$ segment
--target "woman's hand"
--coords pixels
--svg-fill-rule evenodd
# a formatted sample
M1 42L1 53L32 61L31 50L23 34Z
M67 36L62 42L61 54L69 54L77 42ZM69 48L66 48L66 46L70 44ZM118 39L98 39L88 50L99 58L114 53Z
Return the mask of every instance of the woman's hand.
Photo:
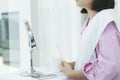
M86 78L82 71L83 70L74 71L71 66L70 64L65 61L62 61L60 65L60 67L61 71L65 73L67 76L67 77L72 78L84 78L85 79Z
M68 77L72 77L71 76L74 71L70 65L70 64L65 61L62 61L60 65L60 67L61 71L65 73Z

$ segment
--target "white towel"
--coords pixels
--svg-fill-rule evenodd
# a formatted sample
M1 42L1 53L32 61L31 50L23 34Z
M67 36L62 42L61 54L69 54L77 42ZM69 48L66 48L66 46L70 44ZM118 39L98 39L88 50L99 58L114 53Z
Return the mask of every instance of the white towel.
M114 9L105 9L107 10L103 10L97 13L89 23L87 27L84 31L81 37L79 48L79 53L78 53L76 62L75 66L75 70L79 70L83 68L82 67L88 62L91 61L91 57L92 59L95 54L95 51L94 51L97 44L100 38L100 37L108 24L112 21L114 21L120 33L120 26L119 22L120 20L116 19L118 18L117 15L117 14Z

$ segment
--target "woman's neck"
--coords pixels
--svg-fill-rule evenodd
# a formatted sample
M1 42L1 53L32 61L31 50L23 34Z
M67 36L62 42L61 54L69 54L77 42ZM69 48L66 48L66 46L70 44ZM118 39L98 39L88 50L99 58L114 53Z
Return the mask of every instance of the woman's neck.
M89 20L89 21L93 19L92 18L99 12L95 11L91 10L92 9L87 9L88 14L90 19Z

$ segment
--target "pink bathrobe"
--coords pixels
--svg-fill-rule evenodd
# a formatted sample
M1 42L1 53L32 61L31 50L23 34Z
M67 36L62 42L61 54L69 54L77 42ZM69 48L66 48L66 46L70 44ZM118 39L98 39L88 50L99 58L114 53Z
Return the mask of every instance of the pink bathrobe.
M84 65L83 70L84 75L88 78L86 79L77 79L80 80L120 80L120 32L118 32L117 28L114 22L110 22L107 26L99 40L95 49L96 54L96 58L99 60L96 62L89 62ZM88 19L84 24L82 28L81 34L82 36L82 31L83 33L86 27L87 27L88 21Z

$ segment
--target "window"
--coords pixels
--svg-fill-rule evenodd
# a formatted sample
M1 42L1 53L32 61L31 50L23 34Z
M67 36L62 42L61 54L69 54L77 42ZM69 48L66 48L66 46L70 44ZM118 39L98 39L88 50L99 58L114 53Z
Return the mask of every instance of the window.
M8 2L2 1L0 4L3 4L3 3L6 4L6 5L3 5L2 5L1 9L2 8L0 12L1 12L0 15L1 16L0 23L0 63L1 69L0 67L0 72L9 72L17 70L20 66L20 47L19 32L19 12L15 11L10 12L8 11L6 6L7 5L9 5L6 3Z

